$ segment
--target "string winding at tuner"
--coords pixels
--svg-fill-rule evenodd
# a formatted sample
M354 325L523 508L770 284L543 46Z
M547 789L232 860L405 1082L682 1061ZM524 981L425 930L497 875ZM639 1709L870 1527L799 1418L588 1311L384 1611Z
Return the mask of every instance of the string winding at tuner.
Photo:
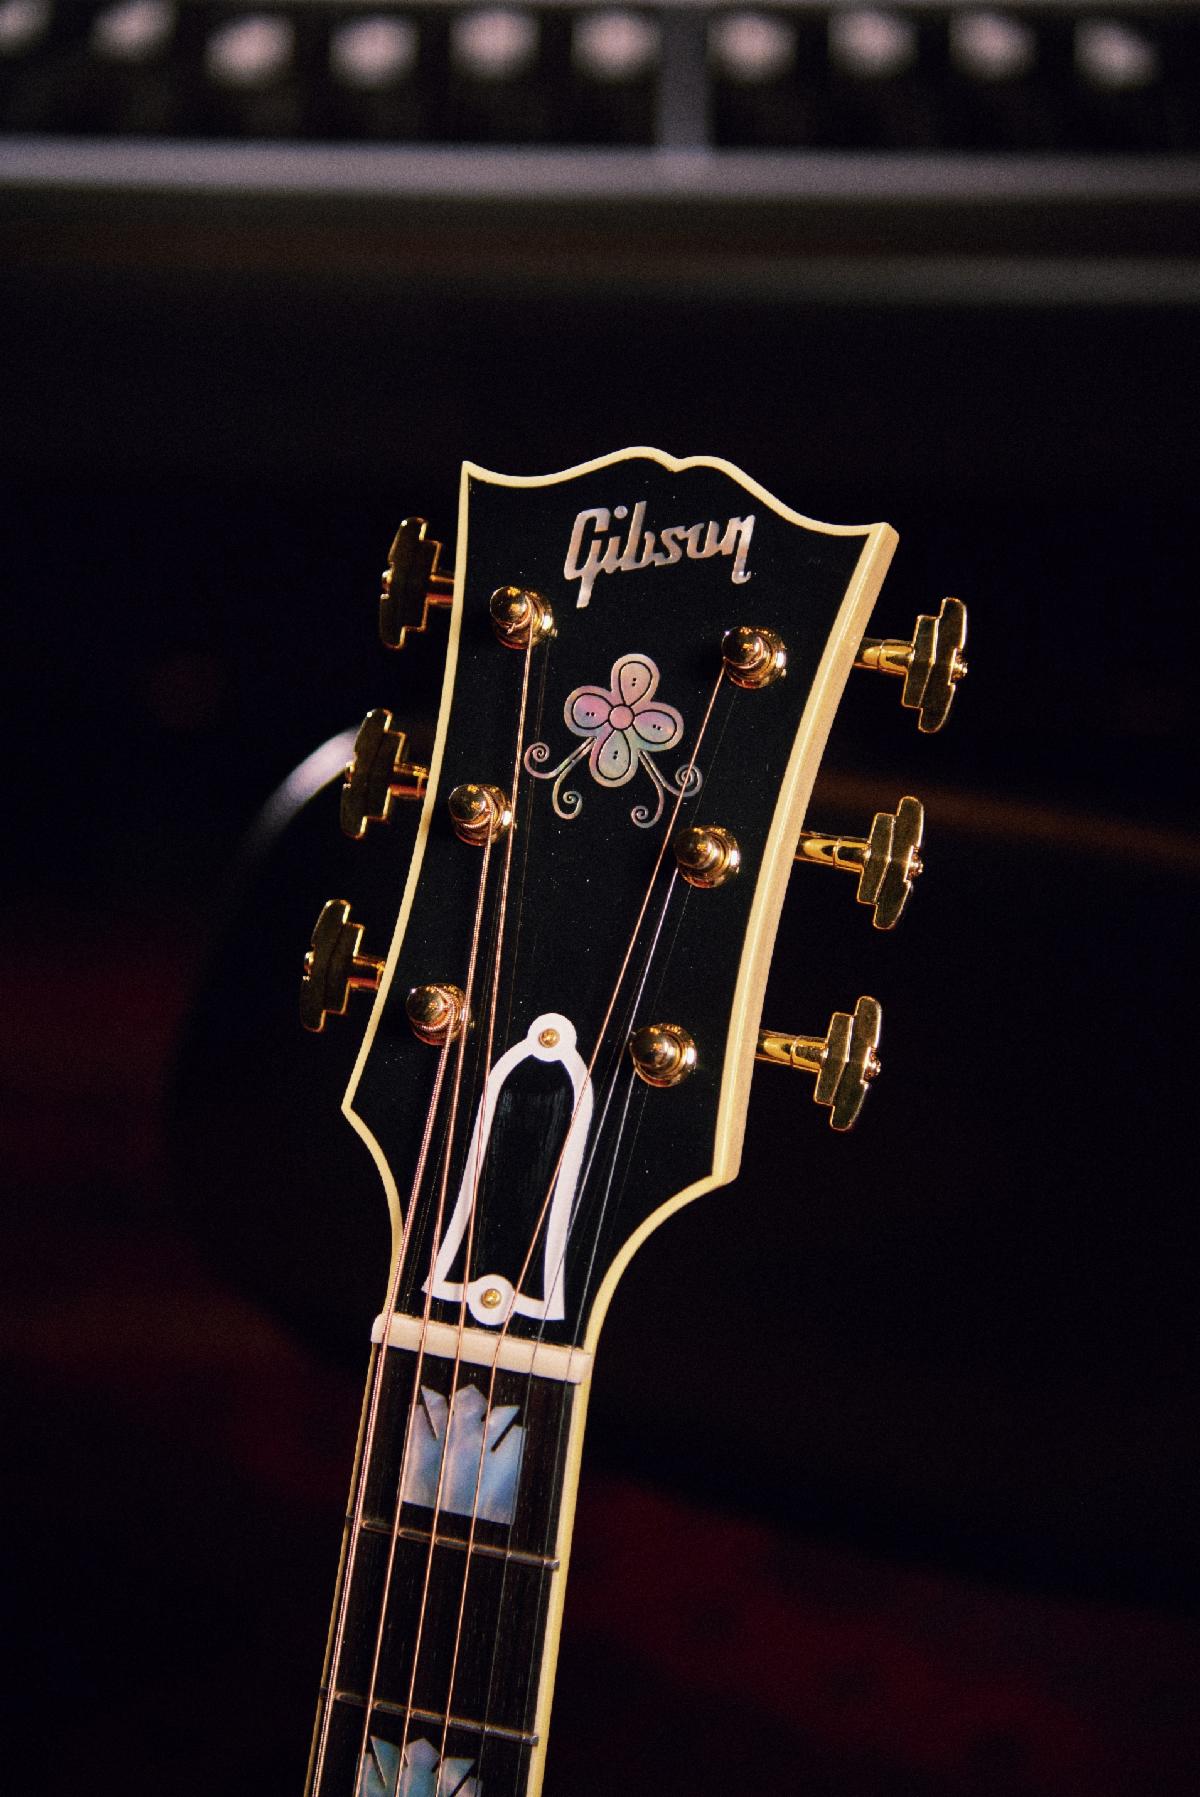
M877 817L867 838L826 837L802 828L808 795L842 685L854 663L897 672L896 643L863 634L896 538L888 526L828 527L803 519L729 464L638 449L544 479L515 481L466 464L442 706L429 769L411 767L389 711L370 713L347 776L344 810L356 840L402 796L420 801L420 821L385 964L367 956L345 900L323 913L305 969L304 1020L318 1029L358 986L376 995L344 1109L375 1157L392 1200L397 1234L371 1361L307 1787L309 1797L538 1797L544 1774L551 1689L592 1360L610 1294L633 1251L675 1208L736 1174L754 1056L808 1071L836 1129L850 1127L878 1070L879 1004L867 997L814 1038L759 1028L769 956L792 858L854 870L879 928L893 925L919 871L923 816L914 798ZM569 585L582 519L683 514L737 520L756 557L751 616L719 541L675 557L611 550L625 579L574 605ZM398 648L450 589L423 521L407 520L393 545L380 623L386 643ZM950 602L906 644L906 692L928 730L961 673L965 622ZM630 811L620 790L637 780L651 789ZM687 755L672 777L656 759L677 750ZM588 796L564 783L575 769L591 778ZM682 815L703 791L705 819Z

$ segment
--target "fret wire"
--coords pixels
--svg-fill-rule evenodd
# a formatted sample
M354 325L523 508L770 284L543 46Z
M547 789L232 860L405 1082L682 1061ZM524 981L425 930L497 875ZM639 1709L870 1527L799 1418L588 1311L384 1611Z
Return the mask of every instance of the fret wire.
M476 1540L470 1544L463 1538L402 1525L396 1532L398 1538L414 1543L457 1548L487 1558L509 1561L547 1571L557 1571L562 1563L558 1557L540 1554ZM364 1532L377 1535L392 1535L392 1524L384 1519L364 1517L360 1526Z
M397 1716L406 1716L411 1720L420 1722L447 1723L449 1727L473 1732L483 1736L489 1735L523 1745L535 1746L540 1738L537 1732L519 1730L489 1721L480 1721L451 1715L447 1718L443 1713L418 1706L394 1702L377 1696L371 1702L371 1711ZM366 1697L360 1693L337 1689L332 1692L332 1701L366 1709Z

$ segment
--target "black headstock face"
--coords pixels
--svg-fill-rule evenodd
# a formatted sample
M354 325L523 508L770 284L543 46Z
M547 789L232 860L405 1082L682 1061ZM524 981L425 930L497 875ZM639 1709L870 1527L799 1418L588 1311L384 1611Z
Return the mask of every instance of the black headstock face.
M618 1272L639 1241L670 1209L736 1173L761 1002L782 895L827 731L896 540L887 526L832 530L799 518L730 466L636 450L549 478L523 482L464 467L453 618L442 708L415 857L397 901L397 929L345 1108L373 1151L404 1231L397 1309L457 1324L465 1299L469 1326L562 1345L592 1345ZM418 1039L405 1002L413 987L452 986L466 993L471 1025L443 1048ZM491 595L504 586L536 590L552 609L554 629L526 651L499 640ZM772 632L782 643L787 673L760 686L738 684L722 654L726 633L744 627ZM463 784L496 789L511 807L512 828L485 845L464 841L447 800ZM724 878L693 884L681 873L674 844L686 829L723 832ZM675 1083L652 1084L636 1070L629 1040L653 1024L677 1033L643 1050L643 1074L688 1063Z

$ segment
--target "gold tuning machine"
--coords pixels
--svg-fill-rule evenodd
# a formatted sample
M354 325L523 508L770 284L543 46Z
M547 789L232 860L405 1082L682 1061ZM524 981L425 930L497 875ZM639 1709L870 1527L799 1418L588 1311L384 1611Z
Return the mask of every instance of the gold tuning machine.
M873 925L883 931L895 926L912 892L912 882L924 867L919 853L924 829L924 807L912 796L902 797L895 813L877 812L867 838L835 837L807 831L801 833L795 860L832 867L859 874L857 901L874 907Z
M420 800L424 796L429 770L406 760L406 734L394 729L391 711L382 708L369 711L356 736L352 757L346 768L340 803L340 824L345 834L355 840L362 840L370 823L388 822L395 799Z
M427 524L422 518L409 518L402 521L390 548L380 596L379 625L381 639L385 646L397 650L403 648L409 630L421 631L426 628L430 606L448 606L452 599L454 576L439 567L442 544L426 536Z
M957 683L967 676L967 664L963 657L967 630L967 607L957 598L944 598L937 617L918 615L911 640L864 638L853 666L904 678L901 705L918 711L918 728L925 733L937 732L947 719Z
M793 1036L761 1029L755 1059L816 1074L815 1102L831 1107L830 1125L836 1130L847 1131L856 1121L871 1082L877 1077L881 1066L876 1052L881 1032L881 1006L873 997L859 997L853 1014L834 1013L826 1037Z
M351 919L349 902L334 899L327 902L319 914L305 959L300 1001L301 1020L305 1028L317 1032L323 1030L327 1014L345 1015L352 990L378 990L385 962L361 953L363 926Z

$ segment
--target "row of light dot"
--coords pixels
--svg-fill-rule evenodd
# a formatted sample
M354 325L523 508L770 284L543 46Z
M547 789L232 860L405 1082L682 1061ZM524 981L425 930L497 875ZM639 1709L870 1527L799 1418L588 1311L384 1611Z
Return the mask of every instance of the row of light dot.
M383 91L410 77L418 59L419 29L409 18L381 15L356 17L333 28L329 49L331 75L344 86L362 91ZM475 80L503 82L526 74L538 56L538 25L531 13L498 7L462 12L451 22L451 57L458 72ZM205 67L215 83L230 89L255 89L286 75L294 53L294 29L286 16L264 13L240 17L216 28L206 44ZM910 16L865 8L833 13L828 24L829 59L843 74L862 79L892 79L912 69L918 58L917 28ZM573 59L580 72L598 81L627 82L645 78L659 59L659 29L652 18L634 11L613 9L586 13L573 23ZM949 49L961 73L980 81L1000 82L1025 77L1037 67L1037 32L1029 22L1001 12L968 10L949 19ZM765 13L743 12L722 15L709 22L709 48L714 68L726 78L746 85L784 78L796 60L796 32L787 19ZM1136 27L1112 19L1079 20L1074 33L1075 64L1081 77L1099 90L1130 91L1153 85L1160 73L1157 46ZM94 17L90 46L99 59L131 65L150 60L167 47L175 28L177 8L170 0L117 0ZM0 56L9 60L35 47L51 24L52 0L0 0Z

